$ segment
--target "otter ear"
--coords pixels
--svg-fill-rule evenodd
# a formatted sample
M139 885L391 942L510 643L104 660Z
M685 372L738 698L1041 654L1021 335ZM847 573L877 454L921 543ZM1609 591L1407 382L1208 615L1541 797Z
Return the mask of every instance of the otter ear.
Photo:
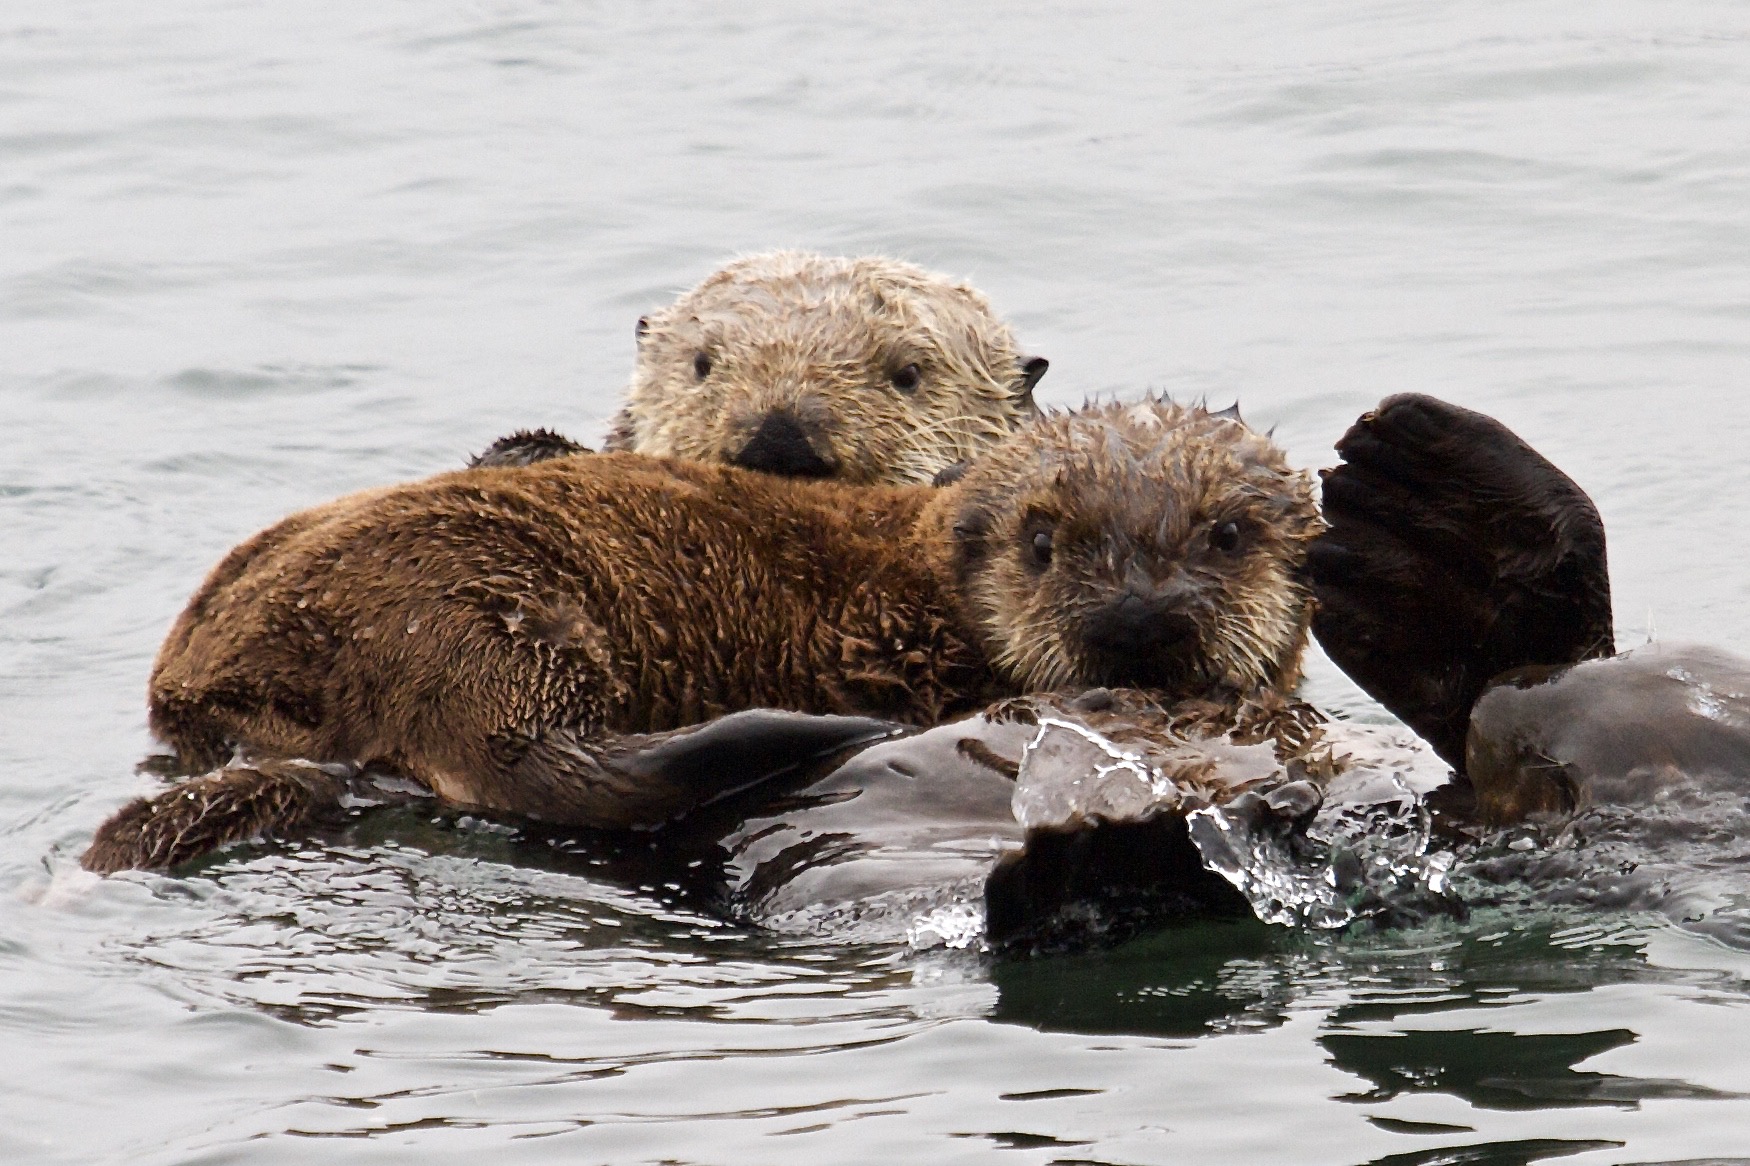
M1044 357L1034 356L1024 359L1021 363L1022 376L1017 386L1016 397L1029 399L1038 382L1049 368L1049 361Z
M638 342L642 342L647 335L649 330L649 323L648 316L640 316L637 321L635 328L635 337Z

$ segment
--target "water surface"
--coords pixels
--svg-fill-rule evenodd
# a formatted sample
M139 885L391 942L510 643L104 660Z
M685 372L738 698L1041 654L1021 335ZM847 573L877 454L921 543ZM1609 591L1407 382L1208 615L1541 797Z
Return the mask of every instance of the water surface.
M543 424L597 440L630 369L633 321L734 253L783 245L900 255L977 281L1051 365L1044 401L1161 390L1241 406L1315 467L1348 421L1388 391L1425 390L1499 415L1588 487L1607 519L1621 639L1695 638L1750 652L1742 451L1750 444L1750 23L1741 4L1386 3L879 5L857 10L781 4L68 2L0 8L0 836L1 1159L40 1163L495 1162L1521 1163L1750 1159L1750 955L1667 920L1519 900L1415 931L1331 937L1247 925L1176 929L1105 954L992 966L973 955L761 937L516 846L494 831L380 820L330 844L246 851L195 877L80 878L75 857L106 813L146 789L143 685L157 641L206 568L229 546L284 513L349 489L449 469L507 429ZM1308 691L1339 712L1383 715L1321 661Z

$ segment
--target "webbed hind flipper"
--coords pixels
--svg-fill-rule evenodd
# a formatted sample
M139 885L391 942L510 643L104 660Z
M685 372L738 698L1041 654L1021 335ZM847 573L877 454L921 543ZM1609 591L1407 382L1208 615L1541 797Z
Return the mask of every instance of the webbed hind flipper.
M485 791L481 808L551 823L601 829L646 829L664 825L718 799L799 770L857 745L891 735L899 728L888 722L861 717L816 715L756 708L701 724L656 734L583 739L568 731L548 730L526 744L516 762Z
M103 875L129 869L168 869L197 859L229 845L259 837L303 834L320 822L338 816L349 786L348 775L301 761L271 761L245 765L231 765L186 781L154 797L137 799L112 815L100 827L80 861L83 868Z
M1336 447L1344 463L1324 474L1323 511L1330 528L1311 547L1307 565L1317 603L1312 627L1322 647L1349 676L1431 744L1444 760L1462 771L1469 712L1490 678L1524 665L1560 665L1613 654L1614 641L1603 525L1592 502L1574 482L1504 426L1486 416L1415 393L1389 397L1349 429Z

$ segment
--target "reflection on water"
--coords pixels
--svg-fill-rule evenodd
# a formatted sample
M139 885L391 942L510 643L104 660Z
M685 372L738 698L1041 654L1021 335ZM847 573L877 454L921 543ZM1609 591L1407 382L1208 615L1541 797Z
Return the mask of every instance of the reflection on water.
M1711 872L1742 868L1732 806L1700 807L1671 829L1717 828L1670 868L1610 874L1621 840L1606 820L1580 846L1486 853L1468 874L1483 911L1396 932L1309 936L1253 924L1188 927L1097 954L992 965L973 954L763 935L724 925L660 864L570 851L410 808L368 817L323 843L239 852L188 878L84 878L72 861L105 813L146 788L143 680L167 622L223 550L281 515L344 491L455 467L503 431L542 424L596 441L629 371L633 321L734 252L781 245L899 254L977 281L1051 366L1042 401L1152 388L1242 405L1308 466L1383 392L1419 388L1498 414L1594 492L1608 523L1622 643L1651 631L1750 650L1750 597L1735 559L1750 533L1742 495L1750 244L1750 62L1741 7L1725 1L1433 8L1379 3L893 7L478 4L241 5L205 0L133 7L93 1L0 11L0 433L0 1023L6 1027L0 1160L53 1164L356 1161L808 1163L851 1161L1446 1163L1741 1161L1750 1120L1750 946ZM1315 658L1309 697L1365 721L1382 714Z
M1112 951L996 963L990 975L999 992L993 1017L1044 1029L1092 1034L1141 1033L1180 1038L1282 1024L1289 1006L1300 994L1296 986L1303 975L1317 974L1313 957L1286 949L1280 931L1252 921L1222 924L1200 924L1159 932Z
M1674 1080L1640 1080L1573 1070L1576 1063L1635 1041L1635 1033L1623 1029L1579 1034L1523 1034L1456 1031L1394 1033L1387 1036L1328 1035L1319 1042L1331 1052L1335 1063L1374 1083L1373 1089L1338 1098L1357 1101L1385 1101L1407 1093L1428 1091L1455 1094L1482 1108L1531 1109L1560 1105L1622 1105L1663 1097L1719 1098L1727 1095Z

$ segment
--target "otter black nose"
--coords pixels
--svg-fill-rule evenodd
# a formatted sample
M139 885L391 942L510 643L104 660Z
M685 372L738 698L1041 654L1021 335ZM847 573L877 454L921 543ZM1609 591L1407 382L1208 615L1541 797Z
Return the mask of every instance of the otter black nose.
M1148 657L1168 651L1192 641L1196 633L1196 622L1170 600L1162 597L1140 595L1132 591L1094 611L1086 622L1084 637L1089 647L1099 652L1126 657Z
M734 465L782 476L807 477L825 477L833 473L833 466L815 450L801 424L786 412L772 412L766 416L751 438L733 459Z

